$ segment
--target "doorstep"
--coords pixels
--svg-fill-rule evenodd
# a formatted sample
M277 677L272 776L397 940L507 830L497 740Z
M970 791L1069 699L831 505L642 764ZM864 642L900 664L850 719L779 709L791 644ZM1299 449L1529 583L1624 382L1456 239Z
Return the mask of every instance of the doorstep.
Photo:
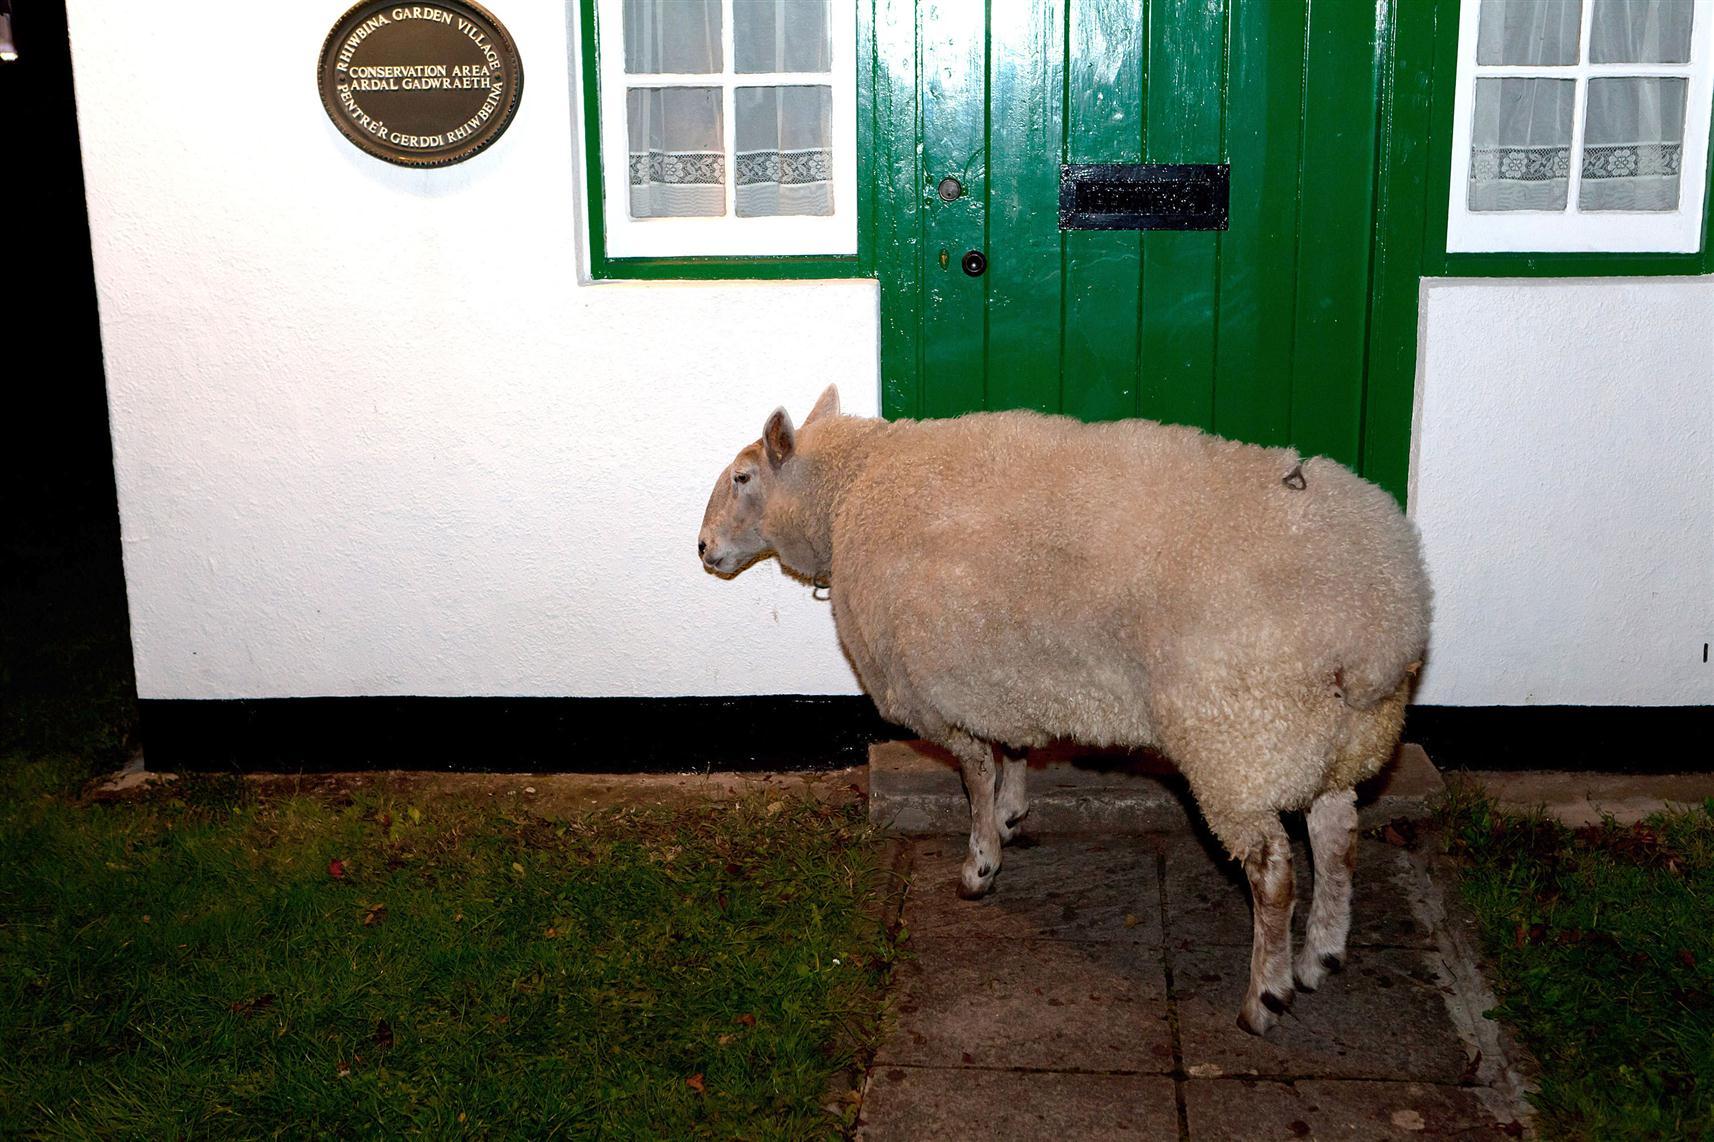
M1031 808L1024 825L1028 833L1140 833L1188 827L1193 812L1184 780L1171 765L1155 756L1051 747L1030 753L1028 786ZM969 828L968 808L955 758L923 741L887 741L869 748L869 813L874 824L905 834L965 833ZM1406 742L1381 774L1359 788L1359 812L1364 828L1401 817L1416 819L1429 816L1445 784L1421 747Z

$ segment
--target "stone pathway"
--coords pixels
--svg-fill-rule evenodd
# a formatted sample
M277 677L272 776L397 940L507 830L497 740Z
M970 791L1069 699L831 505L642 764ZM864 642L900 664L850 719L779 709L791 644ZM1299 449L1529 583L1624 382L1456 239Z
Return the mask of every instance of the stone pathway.
M1496 1028L1480 1015L1492 1002L1442 913L1423 861L1403 850L1365 839L1360 852L1349 967L1313 994L1300 995L1292 1011L1262 1040L1237 1029L1234 1019L1247 977L1250 939L1247 889L1229 862L1216 859L1205 840L1185 831L1127 836L1052 836L1007 851L995 893L980 902L959 901L953 890L965 849L962 837L911 840L903 920L912 956L900 964L894 987L895 1019L866 1080L859 1136L870 1140L979 1138L1038 1139L1400 1138L1518 1134L1519 1091ZM1299 939L1309 877L1299 850Z

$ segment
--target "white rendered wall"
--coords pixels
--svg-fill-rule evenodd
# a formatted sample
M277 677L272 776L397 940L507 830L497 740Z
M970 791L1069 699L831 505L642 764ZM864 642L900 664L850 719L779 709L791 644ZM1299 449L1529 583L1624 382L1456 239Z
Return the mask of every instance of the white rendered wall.
M218 0L69 0L140 695L148 699L329 695L640 695L854 692L826 607L766 563L728 584L700 571L693 542L709 483L778 402L800 417L826 382L838 381L851 412L876 409L875 283L578 285L580 204L566 6L556 0L489 0L518 43L528 77L518 119L492 149L448 171L407 171L360 154L329 124L313 88L314 58L346 0L257 5ZM1438 619L1419 700L1445 704L1714 703L1714 666L1700 663L1700 644L1714 637L1714 281L1464 282L1426 285L1413 502L1436 580Z
M877 293L874 281L704 285L578 285L580 213L566 4L544 0L490 0L518 43L527 76L518 119L491 149L452 169L413 172L366 156L337 134L317 98L313 68L324 37L349 0L254 4L218 0L71 0L69 7L139 691L145 699L344 695L640 695L855 692L826 607L769 562L728 583L702 572L694 547L706 494L721 469L781 402L801 419L824 384L839 382L848 412L874 413L877 403Z
M1703 645L1714 638L1714 278L1563 281L1435 281L1425 282L1412 500L1437 593L1433 638L1417 701L1453 705L1714 704L1714 663L1703 662Z

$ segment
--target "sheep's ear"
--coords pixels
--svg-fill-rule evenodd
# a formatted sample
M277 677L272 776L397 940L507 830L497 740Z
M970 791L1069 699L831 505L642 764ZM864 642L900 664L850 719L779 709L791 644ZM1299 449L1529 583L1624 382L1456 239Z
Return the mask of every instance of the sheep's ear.
M823 417L836 416L840 413L839 397L836 385L830 385L823 392L806 418L805 425L812 423Z
M795 433L789 416L783 407L774 411L765 424L763 435L763 442L768 461L773 469L778 470L793 453L795 449Z

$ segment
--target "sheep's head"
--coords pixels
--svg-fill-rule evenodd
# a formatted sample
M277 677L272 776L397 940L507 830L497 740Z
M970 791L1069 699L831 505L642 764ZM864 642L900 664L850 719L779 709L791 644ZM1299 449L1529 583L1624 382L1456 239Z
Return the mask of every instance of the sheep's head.
M767 419L761 438L742 449L716 482L710 496L699 534L699 553L706 568L723 576L733 576L775 549L773 541L766 533L765 525L770 499L790 475L788 467L797 451L797 434L784 407L775 410ZM806 420L805 426L826 415L838 414L838 391L829 385Z

